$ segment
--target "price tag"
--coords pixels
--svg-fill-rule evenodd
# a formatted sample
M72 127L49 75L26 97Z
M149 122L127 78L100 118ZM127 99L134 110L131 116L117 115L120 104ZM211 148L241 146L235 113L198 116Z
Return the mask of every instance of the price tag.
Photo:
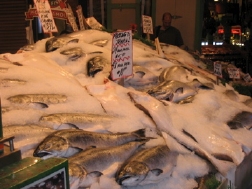
M118 32L113 33L112 42L112 54L111 59L112 57L111 64L112 62L111 68L112 66L111 76L113 80L132 75L133 71L132 51L132 33L131 29L126 31Z
M142 15L143 30L143 33L152 34L153 34L153 30L152 19L150 16Z
M54 21L52 13L48 0L34 0L34 5L35 3L37 11L43 30L43 32L46 33L58 32L57 28Z
M216 61L215 63L214 61L214 74L219 77L222 78L222 66L220 62Z

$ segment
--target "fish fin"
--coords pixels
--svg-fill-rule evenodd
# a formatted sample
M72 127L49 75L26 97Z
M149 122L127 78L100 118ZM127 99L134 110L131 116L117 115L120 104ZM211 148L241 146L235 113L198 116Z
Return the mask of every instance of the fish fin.
M155 176L159 176L162 172L163 174L163 170L159 169L152 169L151 171Z
M180 87L176 89L175 92L176 93L183 93L183 87Z
M103 173L99 171L94 171L87 174L92 177L101 177L99 176L103 175Z
M67 44L72 43L78 43L79 41L79 39L73 39L69 41L68 40Z
M183 133L191 138L196 142L198 141L193 137L193 135L188 132L184 129L182 131Z
M64 123L60 125L57 129L57 130L68 129L78 129L80 128L75 125L71 123Z
M233 159L229 156L227 154L215 153L210 154L216 158L216 159L226 161L233 162Z
M31 108L41 109L48 108L48 105L44 103L40 102L32 102L34 103L30 103L29 106L33 107Z
M145 74L143 71L136 71L135 74L136 75L140 77L141 78L143 78Z

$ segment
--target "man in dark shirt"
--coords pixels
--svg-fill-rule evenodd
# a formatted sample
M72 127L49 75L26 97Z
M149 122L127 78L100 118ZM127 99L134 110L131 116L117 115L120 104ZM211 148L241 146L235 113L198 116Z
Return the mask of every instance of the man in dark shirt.
M169 12L165 12L163 15L162 20L163 23L162 26L156 26L154 29L154 38L158 37L160 43L165 43L180 47L184 49L184 44L180 31L176 28L172 26L171 27L172 20L172 16Z

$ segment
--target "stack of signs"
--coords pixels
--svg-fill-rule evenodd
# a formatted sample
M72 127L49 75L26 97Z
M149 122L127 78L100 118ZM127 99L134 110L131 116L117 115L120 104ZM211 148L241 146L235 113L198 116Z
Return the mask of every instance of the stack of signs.
M58 31L54 21L52 13L48 0L34 0L34 4L36 5L37 12L40 19L44 34L45 33L59 32Z
M112 61L111 78L114 80L126 77L132 75L133 70L132 51L132 33L131 29L126 31L118 32L113 33L112 42L112 50L111 63Z

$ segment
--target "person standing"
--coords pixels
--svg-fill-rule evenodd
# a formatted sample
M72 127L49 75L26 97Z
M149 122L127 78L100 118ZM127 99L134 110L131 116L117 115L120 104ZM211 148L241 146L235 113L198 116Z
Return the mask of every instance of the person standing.
M184 44L183 39L179 30L171 25L172 21L172 17L171 13L167 12L165 12L162 17L162 26L156 26L154 29L154 35L153 33L154 39L158 37L160 43L165 43L180 47L180 48L185 49L186 47Z

